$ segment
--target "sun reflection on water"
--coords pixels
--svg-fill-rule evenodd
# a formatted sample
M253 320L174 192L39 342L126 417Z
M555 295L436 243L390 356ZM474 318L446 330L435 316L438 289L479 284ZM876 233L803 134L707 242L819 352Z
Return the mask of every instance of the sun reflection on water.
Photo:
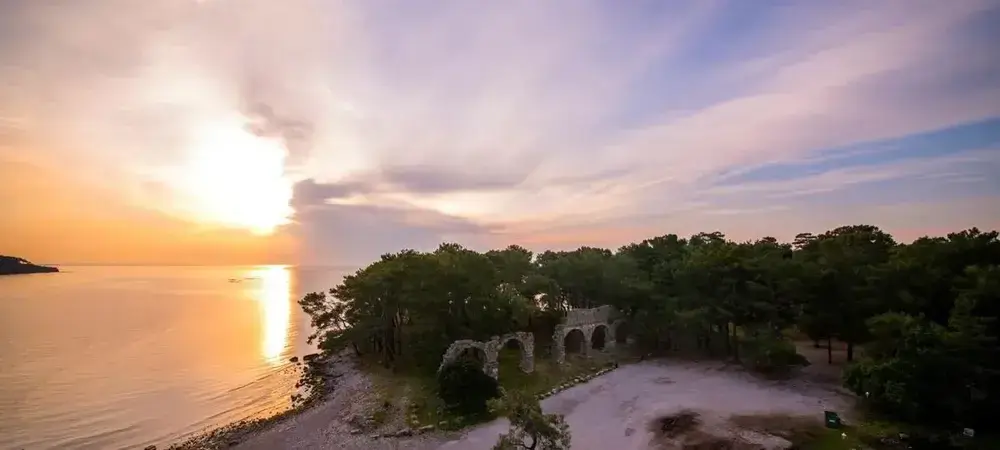
M266 266L252 271L250 276L258 278L260 283L257 297L262 309L262 331L261 356L270 364L280 364L282 354L288 343L289 322L291 312L289 303L291 283L289 269L284 266Z

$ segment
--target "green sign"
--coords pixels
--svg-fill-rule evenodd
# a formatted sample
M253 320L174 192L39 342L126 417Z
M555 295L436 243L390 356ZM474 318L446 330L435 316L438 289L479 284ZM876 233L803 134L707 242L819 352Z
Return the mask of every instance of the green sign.
M826 427L834 429L840 428L842 424L839 416L836 412L828 411L824 411L825 421Z

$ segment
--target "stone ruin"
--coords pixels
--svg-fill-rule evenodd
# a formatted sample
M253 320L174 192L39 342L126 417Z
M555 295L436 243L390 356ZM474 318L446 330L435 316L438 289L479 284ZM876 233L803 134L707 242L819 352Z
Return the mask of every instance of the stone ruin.
M446 351L438 370L439 372L446 365L456 360L462 353L471 349L477 349L483 353L483 372L497 380L499 373L499 367L498 358L500 350L513 339L518 342L521 354L519 368L526 373L534 372L534 337L532 333L526 332L514 332L499 337L495 336L488 341L460 340L453 342Z
M598 308L570 310L555 328L553 336L553 354L557 363L561 364L565 362L567 351L578 353L585 357L591 355L593 351L608 351L614 348L616 341L625 342L621 327L625 322L614 307L606 305ZM514 332L499 337L495 336L488 341L462 340L455 341L449 346L444 355L438 371L457 359L466 351L480 351L483 355L483 372L497 380L499 373L498 355L501 349L512 340L518 341L521 353L519 367L526 374L534 371L534 335L529 332Z
M553 335L553 354L558 364L564 363L568 348L572 352L579 353L585 357L590 355L592 351L608 351L614 348L616 342L621 335L620 327L625 323L613 306L606 305L595 308L571 310L567 312L565 317L555 328Z

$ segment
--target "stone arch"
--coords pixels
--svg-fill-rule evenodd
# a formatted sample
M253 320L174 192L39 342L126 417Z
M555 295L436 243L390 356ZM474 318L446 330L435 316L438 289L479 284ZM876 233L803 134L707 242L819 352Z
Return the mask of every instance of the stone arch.
M499 367L498 358L499 352L508 342L516 341L521 350L519 368L526 373L533 372L534 368L533 354L534 350L534 335L527 332L516 332L507 334L501 337L494 336L489 341L459 340L452 343L445 352L438 370L439 372L447 365L462 357L464 352L473 351L481 352L483 356L483 363L482 370L494 379L498 379L499 373Z
M613 333L612 340L614 343L623 345L627 343L629 332L629 327L627 323L623 320L619 320L612 323L611 328Z
M597 350L605 350L610 339L608 335L608 327L605 325L596 325L591 331L590 344L590 348Z
M515 343L520 350L520 356L519 367L522 372L529 373L533 372L534 368L534 360L533 356L534 350L534 337L532 333L526 332L517 332L507 334L490 341L496 347L496 355L502 349L508 347L509 344Z
M577 353L586 356L588 352L589 344L587 336L581 328L572 328L567 331L562 339L563 345L567 354L572 353Z
M495 353L491 354L489 347L483 342L471 340L459 340L452 343L445 352L438 370L439 372L447 365L455 361L461 357L463 353L470 350L483 352L483 368L484 372L496 378L496 376L491 374L490 370L491 360L495 365L496 357Z
M487 357L485 352L482 348L473 346L463 348L459 353L452 361L472 360L481 365L485 365L487 361Z

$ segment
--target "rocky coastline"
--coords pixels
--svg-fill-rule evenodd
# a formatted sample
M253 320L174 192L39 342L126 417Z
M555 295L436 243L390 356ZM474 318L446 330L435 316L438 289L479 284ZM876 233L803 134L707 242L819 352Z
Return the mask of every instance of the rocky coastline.
M0 275L10 275L59 272L59 268L48 266L36 265L22 258L0 255Z
M387 446L396 449L418 449L433 448L440 440L432 428L410 428L399 419L375 428L368 423L372 412L378 409L373 387L368 376L358 368L354 356L348 352L326 357L316 354L307 355L301 358L294 357L289 361L301 368L302 374L298 385L304 391L293 396L293 407L272 417L239 421L207 432L182 442L165 447L169 450L261 449L276 448L323 448L334 444L343 449L369 449ZM144 450L156 450L157 446L149 446ZM290 427L300 431L288 432ZM315 442L320 435L323 442Z

